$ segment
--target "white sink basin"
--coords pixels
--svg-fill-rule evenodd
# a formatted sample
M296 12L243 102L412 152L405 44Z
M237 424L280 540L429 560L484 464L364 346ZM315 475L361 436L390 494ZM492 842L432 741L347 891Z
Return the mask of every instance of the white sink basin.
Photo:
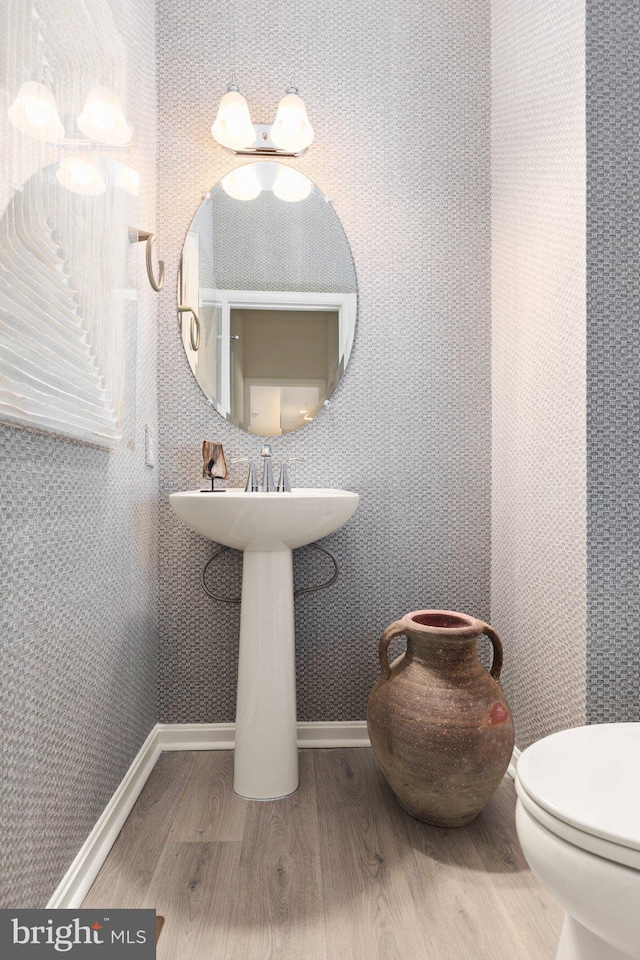
M227 489L224 493L182 492L170 494L170 503L176 514L195 532L218 543L244 551L234 763L234 791L247 799L275 799L293 793L298 785L296 722L295 655L292 549L315 541L337 530L351 518L360 502L357 494L343 490L299 488L289 493L247 493L238 489Z
M247 493L239 489L228 489L223 493L182 492L170 494L170 503L176 514L195 532L216 542L240 550L246 549L271 551L287 547L291 549L308 544L328 535L343 526L356 510L359 500L358 494L342 490L298 488L289 493Z

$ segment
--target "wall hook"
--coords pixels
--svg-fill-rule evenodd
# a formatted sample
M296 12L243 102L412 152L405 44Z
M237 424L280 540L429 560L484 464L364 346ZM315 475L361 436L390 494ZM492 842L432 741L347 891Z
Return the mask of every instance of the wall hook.
M200 341L200 332L201 328L199 318L195 310L191 306L180 304L178 306L178 311L179 315L186 313L191 313L190 328L190 339L191 349L195 352L199 351Z
M156 280L153 269L153 250L156 240L156 235L152 233L131 227L129 230L129 240L133 243L146 241L146 268L149 281L152 288L158 293L162 290L164 283L164 274L165 266L164 261L158 260L158 275Z

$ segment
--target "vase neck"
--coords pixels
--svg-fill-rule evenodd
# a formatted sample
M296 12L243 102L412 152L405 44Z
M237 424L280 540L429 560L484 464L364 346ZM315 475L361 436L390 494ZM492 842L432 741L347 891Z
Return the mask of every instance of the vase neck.
M458 638L447 637L446 633L426 635L416 631L407 631L407 657L421 662L434 669L446 671L452 668L460 669L466 666L475 666L478 660L477 649L477 636Z

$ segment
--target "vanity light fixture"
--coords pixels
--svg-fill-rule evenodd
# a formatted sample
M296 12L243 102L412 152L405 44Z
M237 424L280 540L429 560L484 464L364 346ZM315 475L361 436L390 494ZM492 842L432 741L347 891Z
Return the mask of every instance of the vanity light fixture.
M138 196L140 187L140 174L133 168L127 165L123 164L116 177L115 184L122 189L134 196Z
M56 142L64 138L64 128L59 116L55 99L51 91L42 83L35 81L28 81L23 83L13 103L8 110L8 117L12 124L20 131L33 139Z
M283 201L290 202L298 202L306 198L311 191L312 183L308 178L293 168L285 165L279 165L279 169L272 188L276 197Z
M226 91L221 100L216 118L211 130L213 137L224 147L235 154L253 156L279 156L298 157L303 155L314 138L314 132L308 117L306 107L293 81L280 101L274 124L252 123L247 102L240 92L234 75Z
M61 185L73 192L88 196L96 196L106 192L106 185L96 158L88 155L79 154L74 156L67 157L60 161L56 174L56 178Z
M97 86L92 89L87 96L83 110L77 118L77 126L86 136L95 141L115 146L125 146L131 142L132 130L126 120L122 103L118 95L110 88L103 86Z
M308 197L313 187L312 181L292 167L278 163L261 161L256 163L251 163L238 167L225 176L220 182L223 190L231 198L241 201L252 201L264 191L271 191L280 200L291 203L299 202Z
M247 102L240 92L234 74L220 102L217 115L211 130L213 136L220 144L233 152L237 152L252 145L256 138L256 134L251 119Z
M222 179L221 184L225 192L233 199L243 201L249 201L254 199L261 193L262 187L255 168L259 165L249 164L237 168Z
M113 147L127 147L131 142L133 131L126 119L122 103L116 92L105 86L95 87L89 92L83 109L76 121L79 129L88 139L66 138L64 125L60 117L57 104L52 92L45 84L38 81L28 81L22 84L14 101L8 110L9 120L20 132L34 139L55 143L61 146L92 148L97 144Z
M292 81L284 96L280 101L274 123L271 129L271 138L278 148L286 152L298 155L307 149L314 139L314 131L309 121L305 104L299 95L298 89Z

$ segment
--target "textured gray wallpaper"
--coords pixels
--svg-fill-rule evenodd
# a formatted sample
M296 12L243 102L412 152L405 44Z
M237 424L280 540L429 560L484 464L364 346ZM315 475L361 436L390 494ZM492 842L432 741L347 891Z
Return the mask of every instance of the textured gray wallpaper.
M219 187L213 191L209 209L213 211L213 228L214 274L216 286L223 289L325 292L355 292L352 258L347 239L336 220L333 210L320 191L314 189L308 198L298 203L282 202L273 193L265 191L249 203L232 199ZM264 243L268 225L269 244Z
M587 239L588 531L588 645L587 708L589 721L640 721L640 495L638 477L640 434L640 154L640 1L630 0L587 0Z
M429 606L456 608L487 618L489 610L490 510L489 74L489 4L450 0L376 2L236 3L212 7L208 0L161 0L158 6L158 223L168 280L160 301L159 393L161 438L159 714L162 721L226 721L234 719L239 611L210 601L199 588L200 568L214 547L187 530L169 511L167 494L200 484L202 439L221 440L229 457L258 453L260 441L223 422L206 404L183 355L175 312L176 276L184 234L206 190L239 162L214 143L209 131L230 74L235 71L255 120L271 121L290 76L298 80L317 137L307 155L294 164L332 197L352 247L359 285L359 321L351 362L330 407L308 429L274 440L275 459L296 455L306 460L294 470L298 485L343 487L361 493L361 507L349 525L326 541L339 557L343 576L332 590L300 598L296 605L299 717L305 720L362 718L375 674L380 630L407 610ZM294 557L296 576L307 583L327 575L311 551L299 550ZM222 560L219 588L233 590L240 563Z
M492 0L492 374L493 406L491 619L506 643L504 683L515 713L517 743L521 747L555 730L585 722L586 654L586 405L584 0L547 0L528 5L516 0Z
M0 590L2 802L0 856L0 906L44 906L122 778L155 720L154 675L156 648L156 532L157 472L144 466L144 423L156 427L155 364L155 300L139 269L139 300L128 304L125 367L126 398L123 442L112 452L0 425ZM141 172L140 227L152 227L154 214L154 154L155 112L153 10L152 0L84 0L75 4L73 45L80 65L90 45L82 30L99 4L101 16L111 15L126 47L130 96L126 107L137 134L126 161ZM60 16L56 4L35 4L47 28L47 18ZM21 43L10 22L2 40Z
M156 169L153 0L77 0L79 11L107 5L126 48L130 97L126 108L137 134L128 161L142 173L139 227L153 226L157 173L160 252L167 262L167 284L157 302L139 269L139 299L127 316L125 439L113 453L0 425L0 585L2 818L0 906L44 906L155 721L156 611L160 635L157 709L163 722L224 721L234 719L239 610L212 602L200 591L200 568L215 547L188 531L169 511L167 493L199 486L201 439L223 440L229 457L257 453L260 441L225 423L207 406L183 356L175 310L177 269L184 235L205 191L238 163L213 142L209 130L228 77L234 69L256 120L270 120L291 75L299 81L317 137L298 167L331 196L349 238L359 280L359 321L351 363L329 408L308 429L274 440L276 457L302 455L295 473L299 485L346 487L362 494L361 508L347 527L327 540L343 567L337 587L296 601L299 719L361 719L376 672L377 639L383 627L411 608L443 605L490 619L505 641L505 686L514 706L520 747L552 730L590 720L640 720L638 425L640 421L638 81L640 2L587 0L587 204L585 208L584 0L527 5L511 0L396 2L237 3L213 8L207 0L158 0L158 136ZM158 469L144 466L144 423L157 431L155 302L161 304L157 365L160 426ZM294 555L299 585L326 579L324 561L304 548ZM238 594L242 559L228 553L214 576L218 591ZM493 544L491 524L491 366L493 362ZM490 324L490 228L493 224L493 342ZM493 101L492 183L490 179L490 94ZM33 1L42 17L56 6ZM156 554L159 529L159 593L156 597ZM490 80L489 13L493 19Z

